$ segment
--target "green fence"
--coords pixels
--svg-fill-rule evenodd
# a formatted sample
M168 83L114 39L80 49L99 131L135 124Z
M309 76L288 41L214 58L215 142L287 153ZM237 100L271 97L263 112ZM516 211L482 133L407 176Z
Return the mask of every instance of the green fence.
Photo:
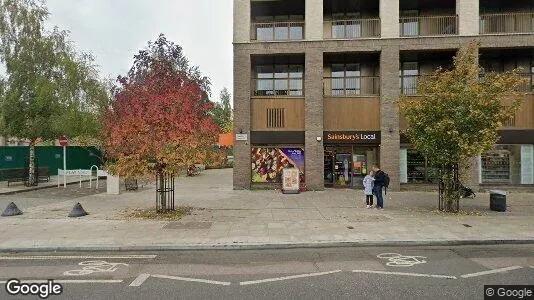
M100 169L103 163L101 159L102 155L101 151L93 147L68 146L66 152L67 162L67 169L88 169L93 165L97 165ZM27 167L29 154L29 147L25 146L2 146L0 149L0 169L24 168ZM63 147L57 146L39 146L35 148L36 152L37 163L39 167L48 167L50 175L57 175L57 169L63 169ZM4 180L0 172L0 181Z

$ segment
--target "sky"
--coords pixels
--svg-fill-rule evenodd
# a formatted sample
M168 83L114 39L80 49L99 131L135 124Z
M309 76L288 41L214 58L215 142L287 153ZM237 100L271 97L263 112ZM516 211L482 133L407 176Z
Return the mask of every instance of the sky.
M168 39L181 46L191 65L196 65L204 75L209 77L212 83L212 100L218 101L221 89L226 86L232 93L232 0L55 0L46 0L50 15L47 25L70 31L70 40L74 42L78 50L93 53L102 77L116 78L119 74L125 75L133 62L133 57L139 50L144 48L149 40L154 41L160 33L164 33Z

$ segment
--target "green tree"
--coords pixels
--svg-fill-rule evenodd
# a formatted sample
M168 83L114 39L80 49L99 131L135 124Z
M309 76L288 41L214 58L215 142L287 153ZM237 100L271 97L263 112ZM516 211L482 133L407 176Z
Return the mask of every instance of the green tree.
M231 95L227 88L223 88L220 94L220 102L216 102L214 109L212 110L212 114L215 121L220 128L223 133L227 133L231 132L233 128L232 123L232 116L231 99Z
M440 207L446 211L455 211L458 206L460 195L457 178L459 173L459 169L468 160L492 148L498 139L498 131L506 120L510 119L521 104L523 98L518 91L523 81L519 75L519 70L502 73L491 73L481 76L481 70L478 63L478 43L472 42L466 47L460 49L454 59L454 67L450 70L444 70L440 68L428 77L422 78L418 86L418 97L401 97L399 104L401 110L407 119L409 127L405 132L416 149L435 165L441 168L441 178L444 184L444 192Z
M36 183L34 162L35 156L35 145L38 140L52 140L63 134L73 137L90 133L97 134L99 130L95 116L108 97L104 87L98 79L91 55L76 53L68 39L67 33L56 28L49 32L45 30L44 23L49 14L42 0L0 0L0 60L5 66L6 76L3 96L0 100L0 134L29 140L29 164L30 169L28 183L32 185Z

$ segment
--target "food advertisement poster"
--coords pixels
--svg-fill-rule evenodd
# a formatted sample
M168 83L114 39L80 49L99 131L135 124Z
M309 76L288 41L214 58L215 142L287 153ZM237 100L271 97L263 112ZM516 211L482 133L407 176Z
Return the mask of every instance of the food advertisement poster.
M288 167L291 168L297 168L299 171L300 182L304 183L304 150L301 148L252 148L251 158L252 168L252 182L257 183L282 183L282 177L283 169Z

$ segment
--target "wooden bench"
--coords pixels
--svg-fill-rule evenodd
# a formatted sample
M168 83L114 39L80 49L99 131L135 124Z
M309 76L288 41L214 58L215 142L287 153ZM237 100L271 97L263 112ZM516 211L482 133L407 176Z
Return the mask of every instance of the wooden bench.
M9 188L9 184L13 182L26 182L28 178L28 176L27 169L21 168L19 169L7 169L1 170L2 174L3 180L7 181L7 185Z

